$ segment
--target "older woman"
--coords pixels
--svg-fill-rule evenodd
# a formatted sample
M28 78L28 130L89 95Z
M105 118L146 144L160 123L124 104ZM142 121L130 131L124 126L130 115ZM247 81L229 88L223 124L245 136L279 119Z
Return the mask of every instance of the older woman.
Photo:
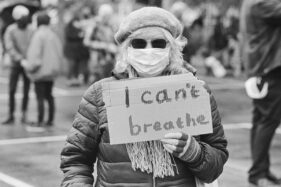
M146 187L150 186L169 187L196 187L195 179L199 179L204 182L209 183L213 181L221 174L224 164L228 157L228 153L226 149L227 144L214 97L210 94L211 107L212 111L213 133L199 136L190 136L181 132L168 134L161 140L132 143L128 144L110 145L105 106L102 97L101 83L107 81L132 78L137 77L144 77L167 76L175 74L195 74L193 67L184 66L181 51L185 43L181 36L182 28L178 20L170 13L160 8L152 7L146 7L133 12L126 17L121 24L118 31L115 36L116 41L121 45L121 51L120 58L117 62L114 70L113 77L101 80L92 85L85 93L80 104L78 112L73 124L72 130L68 136L66 144L62 152L62 158L61 167L65 175L61 186L93 186L94 179L92 174L94 164L97 159L97 178L95 184L96 187L104 186L109 187L123 186L134 187ZM145 151L149 149L153 151Z

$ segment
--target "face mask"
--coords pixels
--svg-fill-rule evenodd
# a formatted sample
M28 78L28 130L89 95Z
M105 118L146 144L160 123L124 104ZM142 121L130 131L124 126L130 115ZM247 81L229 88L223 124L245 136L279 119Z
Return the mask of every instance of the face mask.
M27 26L29 22L29 18L27 16L23 16L25 17L20 18L17 22L18 27L21 29L25 29Z
M169 48L168 48L163 49L159 48L135 49L130 47L128 49L128 62L138 73L141 77L151 77L156 76L162 73L169 63Z

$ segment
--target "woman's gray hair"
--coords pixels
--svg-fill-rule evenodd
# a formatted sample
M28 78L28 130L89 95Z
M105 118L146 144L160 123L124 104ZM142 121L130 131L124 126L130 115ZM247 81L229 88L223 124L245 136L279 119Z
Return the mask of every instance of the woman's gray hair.
M178 69L182 67L184 63L182 52L183 47L186 45L187 41L188 40L181 35L178 38L174 39L170 32L164 29L159 27L159 28L163 33L170 46L169 63L169 64L165 70L166 71L171 71L174 69ZM136 72L128 62L128 54L127 50L130 45L130 42L132 38L136 35L138 35L141 30L138 30L133 33L121 44L120 48L120 52L117 58L117 59L114 70L117 73L125 73L125 72L129 74L129 77L136 77L137 73Z

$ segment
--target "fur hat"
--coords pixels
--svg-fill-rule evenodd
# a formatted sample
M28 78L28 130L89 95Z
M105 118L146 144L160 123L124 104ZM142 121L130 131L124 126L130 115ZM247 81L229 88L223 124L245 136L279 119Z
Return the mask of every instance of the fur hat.
M142 28L149 27L160 27L165 29L169 31L174 38L176 38L181 35L182 31L182 26L178 19L171 13L161 8L153 7L146 7L139 9L130 13L121 23L117 32L115 35L115 40L120 44L127 39L128 35L129 36L135 31Z

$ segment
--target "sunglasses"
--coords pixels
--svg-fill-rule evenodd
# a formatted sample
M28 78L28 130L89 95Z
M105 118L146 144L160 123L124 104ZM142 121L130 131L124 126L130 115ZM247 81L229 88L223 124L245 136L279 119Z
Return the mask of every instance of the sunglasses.
M138 49L142 49L146 48L148 41L147 41L143 39L133 39L132 38L131 43L132 48ZM167 42L166 40L162 39L153 39L155 40L150 40L152 48L162 48L162 49L166 48Z

